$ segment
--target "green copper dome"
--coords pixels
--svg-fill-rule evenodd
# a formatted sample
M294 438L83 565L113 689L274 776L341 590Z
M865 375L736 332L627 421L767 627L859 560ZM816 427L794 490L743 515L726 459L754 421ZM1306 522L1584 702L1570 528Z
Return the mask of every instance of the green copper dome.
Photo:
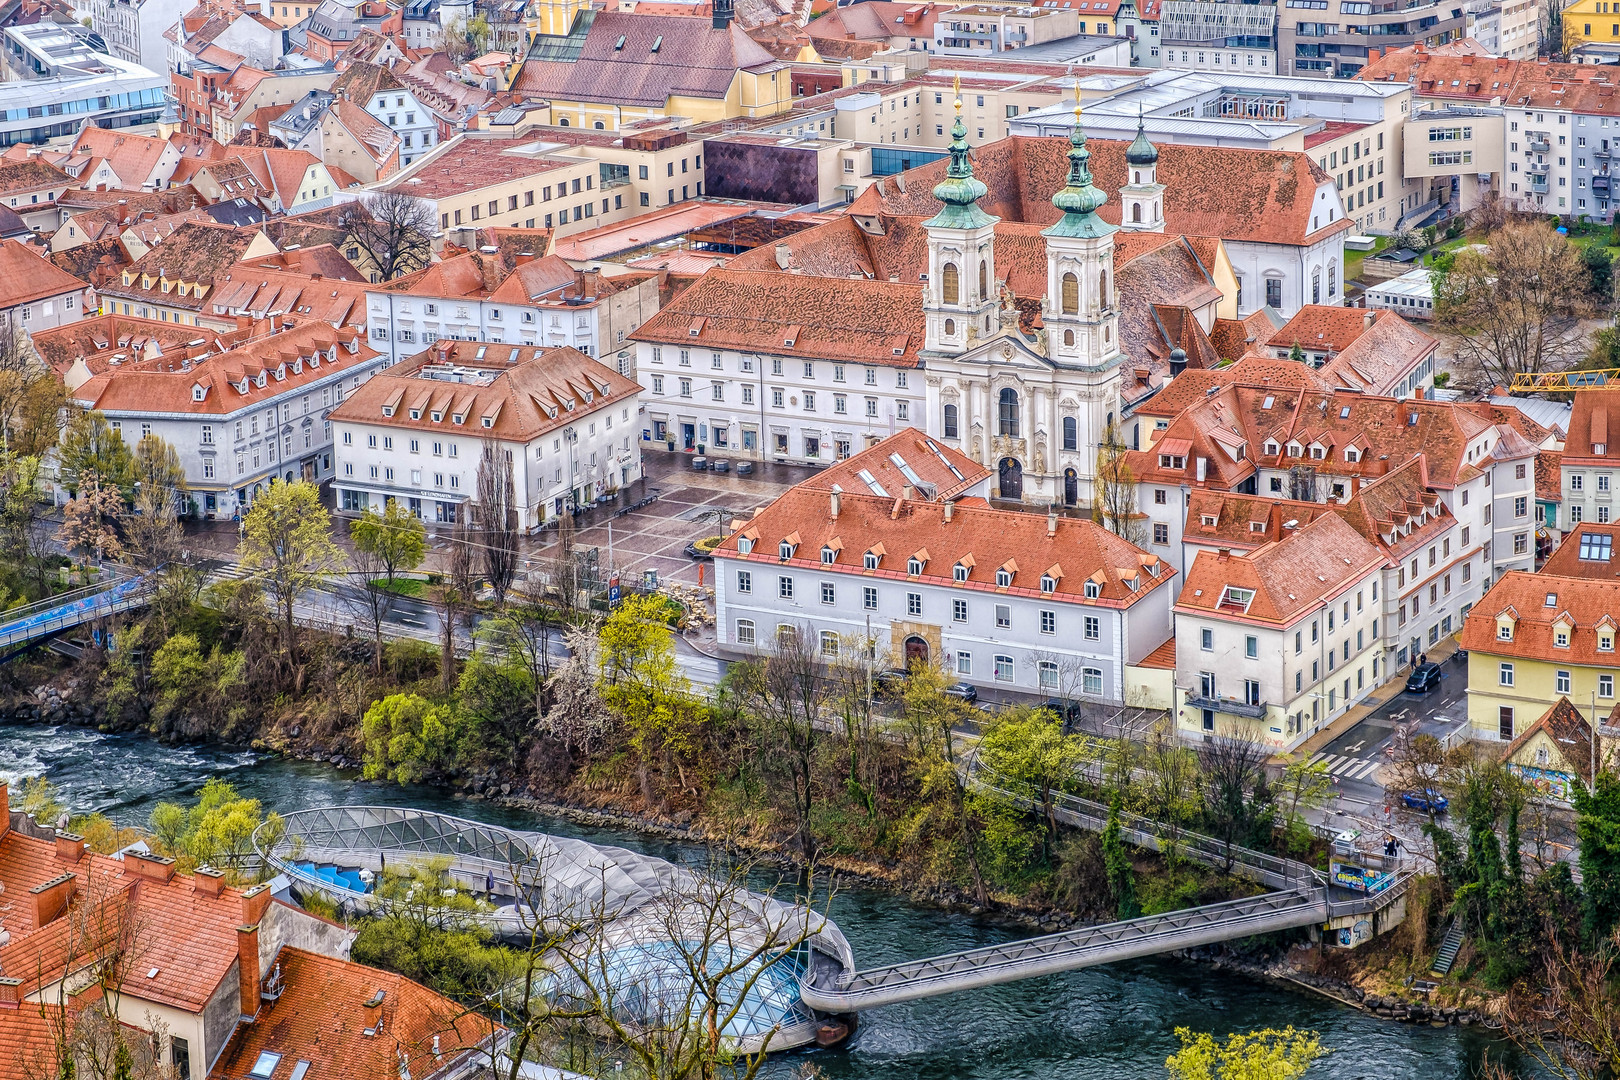
M973 175L966 135L966 130L959 112L951 131L950 160L945 179L933 188L933 194L943 204L939 213L925 223L925 227L937 227L961 229L975 229L993 223L994 219L978 206L978 200L988 192L987 186Z
M1089 154L1077 104L1075 112L1075 123L1071 136L1071 148L1068 154L1070 164L1066 184L1052 198L1053 205L1064 212L1062 219L1042 232L1047 236L1086 238L1102 237L1116 231L1116 227L1103 222L1095 213L1106 201L1106 194L1094 186L1089 167Z
M1143 121L1139 116L1139 127L1135 138L1126 150L1126 160L1130 165L1147 166L1156 164L1158 153L1156 148L1146 137Z

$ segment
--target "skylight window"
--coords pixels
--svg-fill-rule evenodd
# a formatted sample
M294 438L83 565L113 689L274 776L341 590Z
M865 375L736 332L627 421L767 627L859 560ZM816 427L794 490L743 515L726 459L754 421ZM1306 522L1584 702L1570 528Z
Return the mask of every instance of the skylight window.
M283 1055L267 1051L260 1054L247 1076L259 1080L271 1077Z

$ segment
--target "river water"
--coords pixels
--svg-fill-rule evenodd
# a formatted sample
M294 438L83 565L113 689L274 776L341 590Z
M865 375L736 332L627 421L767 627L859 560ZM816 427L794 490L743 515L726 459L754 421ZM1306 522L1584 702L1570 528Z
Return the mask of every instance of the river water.
M770 1067L774 1080L788 1080L806 1060L836 1080L1140 1080L1164 1077L1163 1059L1176 1048L1175 1027L1226 1033L1270 1026L1315 1029L1333 1053L1310 1074L1328 1080L1469 1080L1486 1050L1499 1057L1504 1049L1470 1028L1415 1028L1374 1019L1307 991L1165 959L1131 962L881 1009L865 1015L856 1038L845 1049L782 1054ZM0 726L0 777L46 774L75 812L103 811L121 824L141 824L160 800L185 801L211 776L227 776L241 792L281 811L344 803L413 805L504 825L548 831L650 852L672 859L700 860L704 854L695 847L457 800L433 791L363 783L330 767L209 747L167 747L135 736L113 736L72 727ZM974 919L915 906L875 889L848 889L836 896L831 912L863 966L995 943L1014 932Z

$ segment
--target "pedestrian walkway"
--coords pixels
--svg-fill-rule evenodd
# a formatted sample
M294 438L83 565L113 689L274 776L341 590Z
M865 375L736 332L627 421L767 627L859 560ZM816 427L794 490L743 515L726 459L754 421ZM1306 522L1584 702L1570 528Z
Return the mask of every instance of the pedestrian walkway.
M1410 667L1392 668L1392 677L1375 687L1357 703L1331 722L1314 733L1283 760L1301 755L1320 756L1321 749L1363 721L1393 695L1402 692L1405 680L1410 673ZM1457 651L1456 637L1449 637L1429 648L1426 653L1428 660L1441 663L1448 659Z
M1371 779L1374 771L1383 763L1379 761L1346 756L1325 754L1319 752L1309 759L1309 764L1323 763L1331 776L1352 779Z

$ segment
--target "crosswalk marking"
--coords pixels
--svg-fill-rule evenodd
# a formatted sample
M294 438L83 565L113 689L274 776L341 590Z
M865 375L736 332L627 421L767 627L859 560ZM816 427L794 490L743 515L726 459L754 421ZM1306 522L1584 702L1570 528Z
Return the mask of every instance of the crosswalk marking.
M1310 759L1310 764L1323 763L1331 775L1351 779L1367 779L1380 763L1375 759L1371 760L1326 753L1322 752L1315 755Z

